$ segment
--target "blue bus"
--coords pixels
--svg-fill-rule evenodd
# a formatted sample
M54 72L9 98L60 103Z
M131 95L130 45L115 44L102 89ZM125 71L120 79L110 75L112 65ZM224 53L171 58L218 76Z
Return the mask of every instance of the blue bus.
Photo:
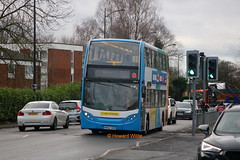
M152 129L162 130L166 113L168 94L168 55L164 51L153 46L143 41L120 39L93 39L87 44L84 60L82 82L82 94L81 129L90 129L94 133L98 133L99 131L110 130L133 131L141 132L145 134Z

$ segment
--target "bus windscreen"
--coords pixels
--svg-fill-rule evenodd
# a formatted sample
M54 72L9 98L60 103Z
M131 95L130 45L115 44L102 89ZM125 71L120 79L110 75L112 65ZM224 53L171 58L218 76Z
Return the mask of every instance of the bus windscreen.
M92 42L90 47L90 51L88 57L88 64L96 64L101 65L101 64L105 65L130 66L138 66L139 64L139 43L128 42L118 41L99 41L95 42Z

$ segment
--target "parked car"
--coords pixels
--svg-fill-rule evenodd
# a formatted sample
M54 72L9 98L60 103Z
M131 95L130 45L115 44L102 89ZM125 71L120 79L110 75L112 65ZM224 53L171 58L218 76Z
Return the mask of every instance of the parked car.
M192 104L193 106L193 100L191 99L184 99L183 102L188 102ZM195 100L195 104L196 106L195 105L197 111L199 109L199 105L197 100Z
M68 100L60 102L60 104L59 105L61 110L66 110L64 111L68 112L69 116L69 121L72 122L77 122L81 123L80 119L81 105L81 101L79 100Z
M236 106L232 106L225 110L223 112L219 117L214 126L212 130L211 134L209 134L209 124L201 125L198 127L202 132L206 134L207 137L203 140L198 148L198 160L239 160L240 158L240 109L240 105L234 105Z
M53 101L34 101L26 104L18 113L17 119L18 127L20 131L25 131L26 126L27 127L33 127L37 130L41 127L51 126L49 127L53 130L54 130L59 126L63 126L64 128L68 128L69 126L69 118L68 113L62 110L59 110L59 107L57 103Z
M177 117L178 119L182 118L187 119L192 119L192 104L188 102L179 102L175 105L177 105Z
M169 102L168 103L168 118L167 123L168 125L172 124L176 124L177 118L176 112L177 110L175 99L171 98L168 98Z

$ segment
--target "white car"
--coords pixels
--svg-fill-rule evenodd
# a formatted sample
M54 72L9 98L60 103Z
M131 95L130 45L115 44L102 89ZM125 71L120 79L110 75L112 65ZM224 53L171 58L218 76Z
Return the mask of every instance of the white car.
M59 106L61 110L65 110L69 115L69 121L72 122L80 122L81 125L80 117L81 107L81 100L67 100L65 101L60 102Z
M59 107L57 103L53 101L34 101L26 104L18 113L17 119L19 131L25 131L26 127L34 127L37 131L40 127L44 127L48 126L53 130L54 130L59 126L63 126L64 128L68 128L69 126L69 116L67 112L60 110L59 111Z
M167 123L168 125L172 124L176 124L177 118L177 113L176 115L177 109L175 99L171 98L168 98L168 116Z

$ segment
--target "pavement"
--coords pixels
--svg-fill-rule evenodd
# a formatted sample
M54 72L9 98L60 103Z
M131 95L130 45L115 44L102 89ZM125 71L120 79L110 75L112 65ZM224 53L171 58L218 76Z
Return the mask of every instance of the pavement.
M3 121L5 122L0 121L0 129L7 128L13 128L18 126L17 123L18 122L7 121Z
M174 131L175 125L169 125L164 127L163 131L159 132L154 132L154 134L150 134L143 138L143 142L139 141L135 146L127 148L118 149L110 150L101 155L97 160L197 160L197 149L200 143L205 136L201 133L195 133L195 136L192 135L192 128L188 126L186 128ZM146 141L147 138L150 141Z

